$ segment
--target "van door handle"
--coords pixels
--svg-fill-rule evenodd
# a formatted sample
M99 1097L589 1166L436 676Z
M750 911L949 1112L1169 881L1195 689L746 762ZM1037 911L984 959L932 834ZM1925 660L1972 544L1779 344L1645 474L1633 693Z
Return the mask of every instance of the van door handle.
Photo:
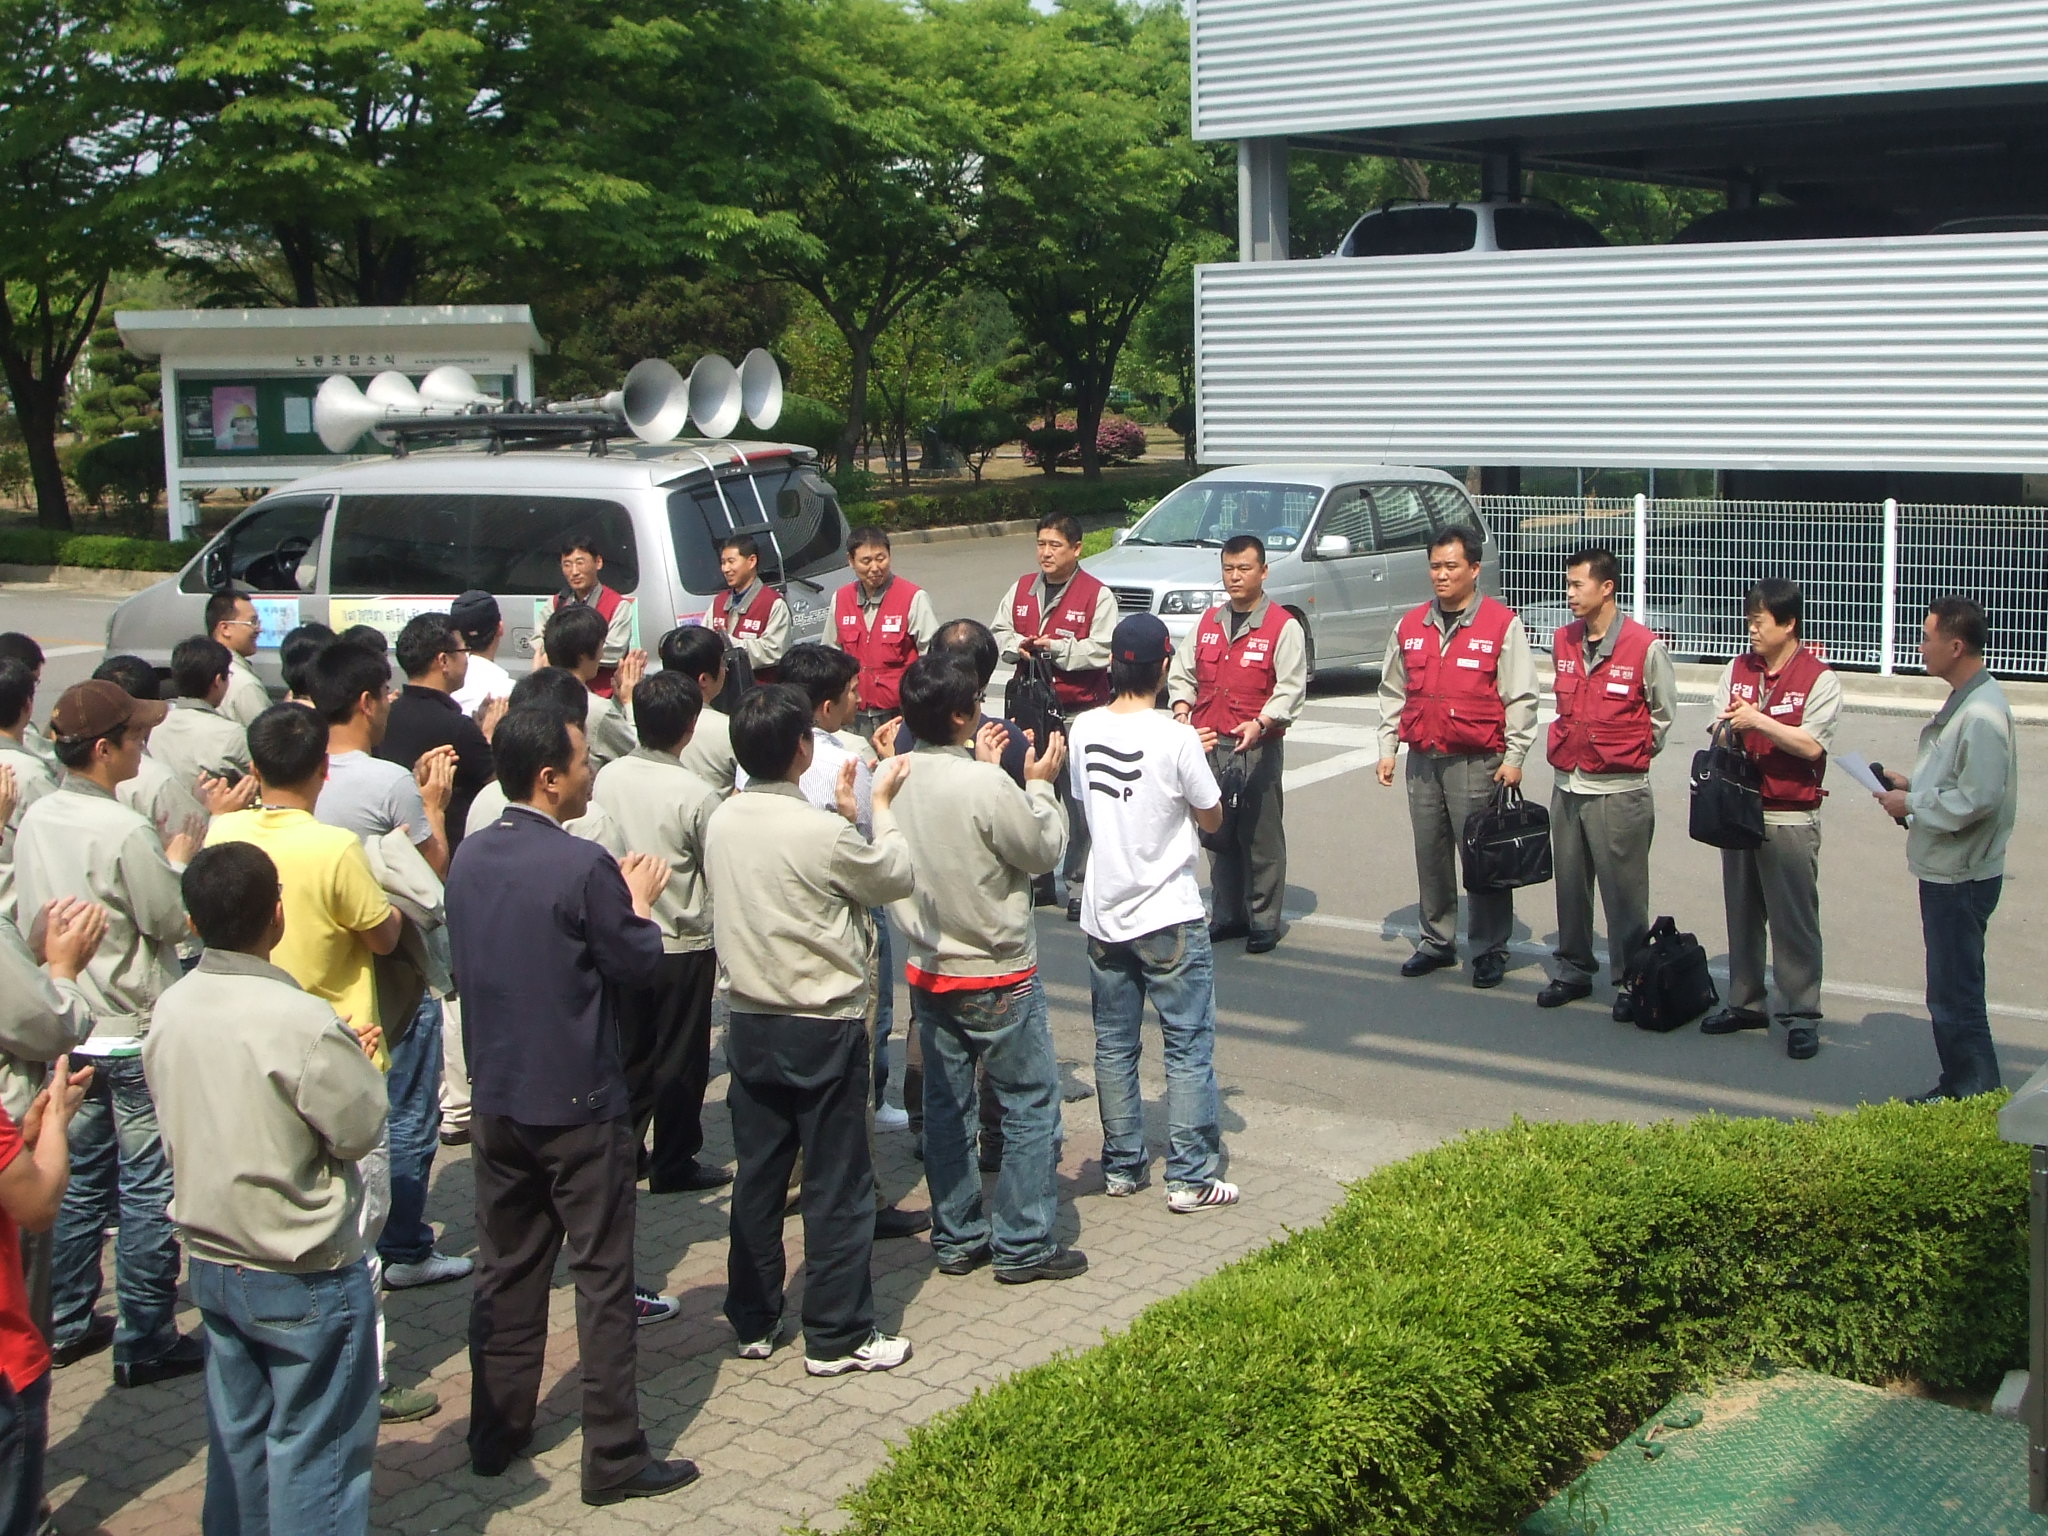
M1375 568L1373 572L1373 580L1382 582L1385 578L1385 572L1383 568Z

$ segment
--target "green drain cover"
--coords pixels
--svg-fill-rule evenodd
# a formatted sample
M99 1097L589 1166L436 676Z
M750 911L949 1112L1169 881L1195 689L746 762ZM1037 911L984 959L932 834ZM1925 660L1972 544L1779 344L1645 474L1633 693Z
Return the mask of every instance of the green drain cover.
M2027 1509L2027 1434L2019 1423L1802 1371L1725 1384L1707 1396L1680 1396L1520 1527L1525 1536L1971 1536L2048 1536L2048 1521Z

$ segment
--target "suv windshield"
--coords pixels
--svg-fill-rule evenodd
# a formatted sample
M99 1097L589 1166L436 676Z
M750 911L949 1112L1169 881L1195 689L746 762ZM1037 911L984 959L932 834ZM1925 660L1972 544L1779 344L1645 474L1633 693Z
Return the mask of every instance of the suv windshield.
M1258 535L1271 553L1294 548L1323 493L1315 487L1295 484L1196 480L1179 488L1163 500L1134 527L1125 542L1134 545L1220 546L1230 537L1244 533Z
M733 531L754 535L761 549L763 577L771 581L810 576L842 564L845 530L834 489L814 467L770 463L747 474L720 477L715 484L701 476L669 493L669 512L677 569L685 590L700 597L713 594L723 587L718 561L718 541Z

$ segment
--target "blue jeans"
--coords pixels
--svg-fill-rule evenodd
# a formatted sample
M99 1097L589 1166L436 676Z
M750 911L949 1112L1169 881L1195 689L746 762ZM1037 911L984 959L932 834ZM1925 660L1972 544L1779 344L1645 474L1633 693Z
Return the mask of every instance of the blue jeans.
M1212 951L1205 921L1196 920L1123 942L1088 941L1096 1048L1096 1085L1104 1133L1103 1172L1137 1179L1146 1167L1142 1097L1138 1077L1145 1004L1149 998L1161 1020L1167 1081L1168 1144L1166 1170L1169 1189L1201 1186L1216 1176L1220 1161L1220 1101L1213 1065L1215 1025Z
M53 1233L51 1275L54 1346L75 1343L86 1335L103 1285L101 1258L105 1229L118 1222L116 1292L119 1321L112 1350L117 1364L157 1360L177 1342L175 1317L180 1251L167 1211L173 1182L140 1056L79 1058L94 1068L94 1078L70 1126L71 1179Z
M888 1042L893 1029L896 974L893 952L893 935L886 908L877 907L869 910L875 925L877 966L876 1003L872 1064L873 1101L877 1108L882 1107L888 1074Z
M1941 1069L1940 1089L1955 1098L1998 1090L2002 1075L1989 1026L1986 1002L1985 940L1989 921L2000 900L2002 877L1948 884L1921 881L1919 887L1926 960L1926 1001Z
M193 1259L190 1263L190 1286L205 1328L209 1452L202 1518L203 1536L358 1536L368 1530L373 1456L378 1428L378 1372L372 1283L362 1261L334 1270L293 1275Z
M387 1080L391 1169L391 1208L377 1245L378 1254L386 1265L421 1262L434 1252L435 1234L425 1220L429 1178L438 1143L440 1120L439 1097L443 1063L442 1003L428 995L420 1004L409 1033L392 1051Z
M1029 1267L1054 1253L1060 1085L1044 989L1036 976L1011 988L940 993L912 986L911 1003L923 1050L925 1171L933 1202L933 1249L940 1260L959 1258L988 1243L998 1268ZM1003 1161L995 1192L992 1221L983 1212L981 1176L975 1150L980 1121L976 1074L979 1061L1002 1109Z
M42 1524L40 1513L44 1492L51 1372L47 1370L18 1394L4 1378L0 1376L0 1536L34 1536Z

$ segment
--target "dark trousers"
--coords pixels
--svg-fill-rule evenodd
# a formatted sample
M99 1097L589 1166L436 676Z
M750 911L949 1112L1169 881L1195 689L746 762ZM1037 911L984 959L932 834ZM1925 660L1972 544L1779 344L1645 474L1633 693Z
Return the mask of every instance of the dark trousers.
M472 1161L477 1207L478 1257L469 1333L473 1386L469 1445L473 1461L499 1464L523 1448L533 1429L548 1333L547 1312L552 1271L566 1241L574 1285L582 1386L582 1486L589 1491L630 1481L651 1460L637 1408L634 1279L635 1151L626 1117L570 1127L536 1127L478 1111L472 1114Z
M1228 848L1211 851L1212 915L1218 924L1245 924L1253 933L1276 934L1280 931L1286 875L1286 848L1283 815L1284 740L1275 738L1238 755L1230 744L1220 744L1209 753L1212 769L1217 770L1231 756L1240 756L1247 774L1235 816L1227 819Z
M48 1431L48 1413L51 1373L47 1370L18 1394L0 1377L0 1536L33 1536L41 1527Z
M726 1315L742 1341L766 1339L776 1332L783 1312L785 1269L783 1215L792 1168L800 1151L804 1162L802 1197L805 1249L804 1330L808 1357L819 1360L846 1357L875 1331L870 1263L876 1202L868 1133L869 1044L865 1020L736 1013L731 1014L725 1051L731 1080L728 1093L738 1164L732 1198Z
M659 978L653 987L623 989L619 997L619 1025L636 1155L655 1190L677 1186L690 1176L703 1145L702 1108L709 1076L712 1003L718 970L714 950L664 954ZM645 1152L650 1124L653 1129L652 1153Z
M1985 944L1988 923L2000 900L2002 876L1984 880L1955 883L1919 882L1926 961L1926 1000L1941 1071L1940 1088L1951 1096L1961 1097L1994 1091L2001 1086L2001 1072L1987 1018Z

